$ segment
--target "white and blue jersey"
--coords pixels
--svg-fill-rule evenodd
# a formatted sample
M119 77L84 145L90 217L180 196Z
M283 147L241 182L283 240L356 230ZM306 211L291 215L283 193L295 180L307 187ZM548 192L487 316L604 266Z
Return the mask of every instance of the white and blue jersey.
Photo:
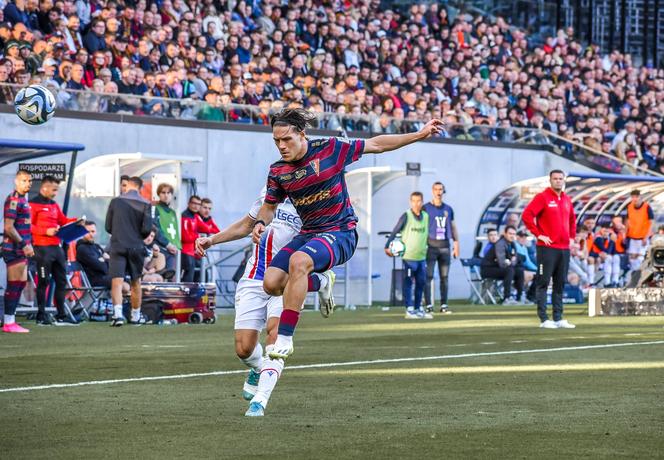
M274 218L263 234L259 243L254 245L252 249L252 255L247 264L243 277L245 279L261 281L264 279L265 271L270 264L274 256L300 232L302 225L302 221L289 198L277 207ZM264 194L256 200L249 212L249 216L256 219L258 212L264 201Z

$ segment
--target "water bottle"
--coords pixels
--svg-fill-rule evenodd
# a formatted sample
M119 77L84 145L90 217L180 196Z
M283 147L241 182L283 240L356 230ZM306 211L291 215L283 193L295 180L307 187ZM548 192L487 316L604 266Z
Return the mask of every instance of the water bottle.
M174 325L178 324L178 321L175 319L162 319L159 324L163 326Z

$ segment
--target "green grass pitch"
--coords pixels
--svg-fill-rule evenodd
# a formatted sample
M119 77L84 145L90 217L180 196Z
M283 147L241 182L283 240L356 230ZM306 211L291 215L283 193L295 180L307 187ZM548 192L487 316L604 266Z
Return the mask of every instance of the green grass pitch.
M454 313L429 320L404 320L402 309L339 311L327 321L314 312L304 313L295 335L295 349L263 418L244 418L247 403L240 398L244 372L163 380L137 381L0 393L0 459L184 458L356 459L409 458L663 458L664 454L664 317L588 318L581 307L568 307L567 319L579 326L573 330L539 330L534 308L453 305ZM232 315L224 314L215 325L154 326L110 328L107 323L87 323L75 328L33 326L29 335L0 335L0 390L19 387L239 370L243 368L233 353ZM352 365L309 367L311 364L359 362ZM502 353L528 350L551 350L533 353ZM366 362L404 358L396 362Z

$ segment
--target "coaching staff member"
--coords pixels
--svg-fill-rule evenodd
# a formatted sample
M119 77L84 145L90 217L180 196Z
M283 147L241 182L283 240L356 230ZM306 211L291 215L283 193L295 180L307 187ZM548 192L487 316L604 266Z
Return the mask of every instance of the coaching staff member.
M48 175L43 177L38 195L30 200L30 205L32 225L31 229L34 248L34 258L36 263L38 279L36 294L38 307L37 324L44 324L67 325L70 321L67 317L65 310L66 269L66 257L59 237L55 235L63 225L78 220L74 218L67 218L54 200L59 189L59 180L52 176ZM53 300L57 309L57 315L54 322L46 313L45 309L47 301L47 290L52 277L55 284Z
M144 245L143 241L150 233L152 225L151 204L138 193L142 185L142 180L137 177L132 177L128 180L126 193L122 194L111 201L107 213L105 223L105 229L111 236L111 245L109 271L111 278L111 295L114 308L114 313L111 326L122 326L126 322L122 310L122 287L125 274L129 274L131 290L131 324L140 324L145 321L141 318L141 280L144 258Z
M536 294L538 313L541 323L540 328L574 328L575 326L563 319L563 290L567 275L570 255L570 245L576 234L576 219L571 200L563 191L565 180L565 173L560 170L553 170L549 173L550 187L535 196L523 212L522 220L530 232L537 237L537 258L538 268L536 282ZM553 321L548 319L546 302L547 288L552 277L553 279L552 306L553 310Z

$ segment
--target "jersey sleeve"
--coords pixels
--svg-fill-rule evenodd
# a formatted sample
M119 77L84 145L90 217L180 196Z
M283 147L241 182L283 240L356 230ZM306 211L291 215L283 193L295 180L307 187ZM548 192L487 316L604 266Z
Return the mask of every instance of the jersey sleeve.
M4 205L4 219L11 219L16 220L17 216L17 212L19 203L19 198L10 195L6 199Z
M286 195L285 191L282 187L278 180L278 177L271 168L267 181L265 198L265 202L269 204L277 204L282 203L285 199Z
M263 199L262 197L258 197L254 202L251 207L248 213L248 214L252 219L256 220L257 218L258 213L263 203Z
M343 162L344 166L348 166L354 162L359 160L364 152L365 145L365 141L360 139L356 140L351 140L340 138L333 138L335 149L337 151L340 158Z

